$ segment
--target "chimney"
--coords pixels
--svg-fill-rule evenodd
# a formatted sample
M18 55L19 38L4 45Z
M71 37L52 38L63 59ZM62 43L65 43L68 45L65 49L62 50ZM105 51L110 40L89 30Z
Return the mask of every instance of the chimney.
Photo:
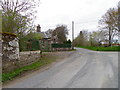
M37 28L37 32L41 32L41 28L39 24L38 24Z

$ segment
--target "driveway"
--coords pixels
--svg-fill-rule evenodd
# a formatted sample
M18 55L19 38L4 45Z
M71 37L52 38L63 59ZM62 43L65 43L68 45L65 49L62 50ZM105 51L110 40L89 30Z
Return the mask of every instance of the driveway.
M54 64L49 68L48 69L41 72L38 72L31 76L28 75L28 77L14 83L9 84L4 86L4 87L9 88L118 88L118 53L116 52L104 52L94 51L78 48L77 47L77 51L74 53L73 53L68 57Z

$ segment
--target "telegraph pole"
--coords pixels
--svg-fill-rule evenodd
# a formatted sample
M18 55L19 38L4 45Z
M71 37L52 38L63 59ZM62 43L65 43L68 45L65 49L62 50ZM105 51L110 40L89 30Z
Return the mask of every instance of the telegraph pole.
M74 49L74 21L72 21L72 49Z

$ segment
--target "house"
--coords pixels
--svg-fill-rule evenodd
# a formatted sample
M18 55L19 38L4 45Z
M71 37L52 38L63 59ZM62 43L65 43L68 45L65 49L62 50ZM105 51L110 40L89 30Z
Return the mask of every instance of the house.
M101 40L100 43L101 46L108 46L109 44L109 40L105 39L106 40Z
M41 51L51 51L51 47L52 49L51 45L53 42L53 41L50 36L48 36L45 32L41 32L41 28L39 24L37 27L37 33L39 33L42 37L43 38L39 40L40 47Z
M100 43L102 46L109 46L109 40L105 39L106 40L101 40ZM120 45L118 40L111 40L111 45L114 46L119 46Z
M44 52L48 51L46 52L50 51L48 52L55 51L60 51L69 50L72 48L70 47L64 47L66 46L62 47L57 47L57 48L52 45L54 44L55 46L55 44L59 46L60 44L58 39L57 36L49 36L51 35L44 33L46 32L41 32L41 28L39 24L37 27L37 33L41 34L42 38L42 39L39 40L40 50Z

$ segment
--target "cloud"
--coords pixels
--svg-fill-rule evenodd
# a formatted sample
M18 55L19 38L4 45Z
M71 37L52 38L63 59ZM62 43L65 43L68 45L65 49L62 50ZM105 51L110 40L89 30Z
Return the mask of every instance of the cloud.
M67 24L69 29L70 29L68 38L71 38L71 22L74 21L75 21L76 25L75 26L75 37L79 32L80 30L85 29L90 29L90 32L93 29L97 29L97 23L98 21L105 12L110 8L117 6L117 2L118 4L119 0L41 0L41 4L40 4L39 8L37 8L38 13L37 14L37 21L36 19L35 24L40 24L42 28L43 31L45 31L49 29L49 28L53 28L58 24Z

